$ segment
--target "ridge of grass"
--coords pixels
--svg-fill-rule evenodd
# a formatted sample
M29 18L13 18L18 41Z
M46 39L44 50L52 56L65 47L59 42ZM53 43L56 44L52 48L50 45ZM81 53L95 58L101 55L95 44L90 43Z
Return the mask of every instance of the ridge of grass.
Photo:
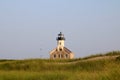
M100 53L100 54L91 55L83 58L81 59L87 59L96 57L109 56L113 56L120 55L120 51L111 51L113 52L108 52L104 54Z
M103 55L106 56L112 56L119 55L119 56L113 59L104 59L88 61L82 61L86 59L85 58L81 59L81 58L69 60L59 60L41 59L37 59L19 60L0 60L0 80L91 80L119 80L120 78L120 52L116 51L117 52L110 52L106 54ZM66 63L71 62L73 63L68 64ZM92 58L94 57L90 57L88 58Z

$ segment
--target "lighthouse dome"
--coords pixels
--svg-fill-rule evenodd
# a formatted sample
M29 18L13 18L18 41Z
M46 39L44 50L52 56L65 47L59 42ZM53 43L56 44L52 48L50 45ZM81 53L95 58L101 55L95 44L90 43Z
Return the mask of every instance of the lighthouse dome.
M58 35L57 40L65 40L64 33L63 35L61 31Z

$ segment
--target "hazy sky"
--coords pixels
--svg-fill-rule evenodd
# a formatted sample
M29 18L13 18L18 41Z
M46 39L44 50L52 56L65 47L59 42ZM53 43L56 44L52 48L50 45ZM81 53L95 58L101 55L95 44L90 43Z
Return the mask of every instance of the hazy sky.
M0 59L16 59L37 58L49 58L49 52L57 46L57 44L56 39L57 35L60 31L64 33L66 39L65 44L65 46L75 53L75 57L82 57L94 54L107 52L115 50L120 50L120 0L0 0Z

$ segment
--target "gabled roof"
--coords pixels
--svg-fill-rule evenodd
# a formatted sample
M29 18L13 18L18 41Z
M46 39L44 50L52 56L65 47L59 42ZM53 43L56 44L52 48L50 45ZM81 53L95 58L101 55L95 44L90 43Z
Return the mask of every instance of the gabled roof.
M50 54L55 52L56 50L56 48L51 51L50 50Z
M72 53L68 48L64 47L64 51L66 51L68 53Z
M65 52L69 54L72 53L68 48L64 47L62 51L63 52ZM51 54L57 52L59 53L61 51L57 51L57 48L53 49L50 53Z

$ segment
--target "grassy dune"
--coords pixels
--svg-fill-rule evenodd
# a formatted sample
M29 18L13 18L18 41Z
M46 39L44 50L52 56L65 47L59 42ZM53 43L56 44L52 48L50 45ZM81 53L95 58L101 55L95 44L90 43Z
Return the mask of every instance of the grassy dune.
M40 59L22 60L0 60L0 80L91 80L119 80L120 78L120 52L113 52L115 53L111 52L108 55L108 53L101 56L103 57L107 55L108 56L110 56L118 55L118 57L106 59L93 60L89 60L89 58L93 58L93 56L89 57L87 57L88 60L85 59L87 58L80 59L82 58L70 60L50 60ZM112 53L112 55L110 54Z

